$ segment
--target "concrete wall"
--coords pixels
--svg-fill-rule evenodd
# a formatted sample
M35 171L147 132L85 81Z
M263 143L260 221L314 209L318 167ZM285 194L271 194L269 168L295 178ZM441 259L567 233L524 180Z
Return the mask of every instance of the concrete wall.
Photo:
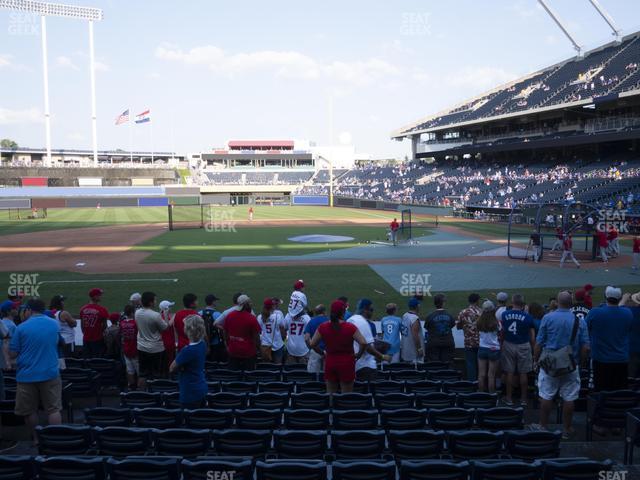
M144 179L146 184L159 185L179 183L179 176L175 170L163 168L45 168L20 167L2 167L0 171L0 185L7 186L20 186L22 177L47 177L49 186L78 186L80 178L103 178L102 184L106 186L128 186L134 184L133 179L139 178ZM152 179L153 184L147 179Z

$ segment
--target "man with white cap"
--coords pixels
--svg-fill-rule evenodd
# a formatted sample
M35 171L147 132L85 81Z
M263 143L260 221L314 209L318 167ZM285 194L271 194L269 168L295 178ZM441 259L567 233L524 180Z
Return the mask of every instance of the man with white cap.
M136 292L132 294L131 295L129 301L130 304L137 310L142 307L141 302L141 294L137 292Z
M495 314L498 321L501 322L503 313L507 310L507 302L510 296L505 292L499 292L496 296L497 303L496 310Z
M141 297L142 308L135 312L135 322L138 330L137 339L137 344L139 368L139 376L138 383L140 388L144 387L147 378L156 378L161 377L166 363L166 355L162 337L162 332L169 328L169 324L161 317L160 313L153 310L157 296L152 292L144 292Z
M594 377L594 391L608 391L626 389L628 385L629 339L634 316L628 308L619 306L622 296L622 290L612 286L608 286L605 291L606 304L592 309L587 316L586 321L591 336L591 354Z
M257 353L260 347L260 337L261 329L256 317L252 312L251 299L246 295L242 294L237 298L236 305L233 310L227 316L223 326L225 333L227 346L229 357L229 368L236 370L254 370L256 362Z

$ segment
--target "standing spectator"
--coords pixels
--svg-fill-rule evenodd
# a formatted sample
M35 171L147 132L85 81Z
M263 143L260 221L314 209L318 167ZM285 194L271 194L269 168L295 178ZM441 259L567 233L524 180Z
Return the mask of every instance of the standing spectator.
M535 344L535 332L533 319L525 310L525 304L523 295L515 294L512 298L513 309L503 312L501 325L504 333L504 339L501 351L501 368L507 375L506 396L505 403L509 406L513 406L513 391L514 375L518 372L521 398L521 406L527 407L528 374L533 371L532 350Z
M401 331L401 360L404 362L420 363L424 361L424 334L419 317L419 313L420 301L416 298L411 298L408 303L408 311L402 316Z
M36 445L37 441L34 430L38 422L38 409L40 404L48 415L48 424L53 425L61 424L61 383L58 358L59 338L59 323L44 314L45 305L42 300L34 298L28 301L25 310L25 321L18 326L10 344L10 355L17 360L15 410L16 415L25 417L25 422L32 431Z
M49 308L51 311L55 311L54 317L58 321L60 328L60 334L64 342L64 345L62 349L63 357L71 357L75 349L75 328L77 324L76 320L71 315L67 310L66 312L64 305L65 297L61 295L54 295L51 300Z
M546 313L543 306L536 302L531 302L528 306L528 312L531 316L533 320L535 333L537 334L540 328L541 323L542 319Z
M496 319L501 322L503 312L504 313L508 309L507 304L509 296L506 292L499 292L496 296L497 303L497 307L495 311Z
M232 301L233 306L228 308L222 312L214 322L214 324L217 328L222 329L224 328L224 323L227 316L235 310L238 305L238 300L240 296L245 294L241 292L233 294Z
M340 300L336 300L331 304L330 321L324 322L318 327L310 342L310 348L315 349L322 340L325 344L326 357L325 362L324 376L328 394L336 393L339 387L341 393L348 393L353 391L353 386L356 376L356 362L364 353L367 346L367 342L354 323L344 321L344 313L346 309L346 304ZM359 346L358 352L354 357L354 343Z
M573 305L571 309L575 316L581 320L585 320L590 310L590 309L586 304L586 293L584 289L578 289L574 294L574 301Z
M289 313L284 317L284 325L286 330L287 340L287 353L286 364L294 364L298 363L306 365L308 360L309 348L306 343L304 337L304 330L311 318L306 314L305 310L301 310L298 314L294 316Z
M207 346L204 340L205 334L205 330L204 321L198 314L187 316L184 320L184 329L190 343L179 351L175 359L170 366L170 372L178 371L179 389L179 398L182 409L196 409L204 406L208 389L204 374Z
M640 267L640 236L636 235L633 240L632 249L633 260L632 269L637 271Z
M189 344L189 340L184 330L184 319L191 315L198 315L197 308L197 296L192 293L188 293L183 296L183 309L176 311L174 319L174 326L177 343L177 352Z
M122 352L124 360L127 377L127 382L129 389L135 389L139 372L138 354L137 345L137 326L134 318L136 309L133 305L129 304L124 307L123 315L119 325L120 337L122 344Z
M166 300L162 300L159 305L159 312L162 319L168 326L161 334L165 355L165 359L163 365L163 374L168 373L168 368L175 358L177 351L177 347L178 341L174 322L175 320L175 314L171 312L171 309L176 303Z
M257 351L260 346L260 327L255 316L252 314L251 301L249 297L243 294L237 298L237 304L233 311L228 314L224 322L224 327L228 349L229 359L229 368L236 370L255 370Z
M585 322L576 317L571 310L572 298L569 292L563 291L558 294L557 298L558 308L544 316L537 336L534 351L534 362L537 363L544 351L556 351L569 346L575 361L583 363L588 359L589 341ZM540 368L538 376L538 390L541 403L540 416L540 423L531 426L535 429L547 430L550 414L555 405L554 398L559 394L563 401L563 439L569 439L573 432L572 422L574 409L574 402L578 397L581 385L579 369L559 376L551 376L550 372L546 372L544 368Z
M478 366L479 391L487 391L490 393L495 393L495 382L498 362L500 357L500 344L499 335L501 331L501 325L495 316L496 310L495 306L492 301L486 300L482 305L482 314L476 323L479 333Z
M104 335L105 347L105 351L107 358L120 359L121 355L119 332L119 323L121 316L117 311L109 315L110 326L105 331Z
M15 302L8 300L0 304L0 312L1 322L4 326L6 330L6 337L2 341L2 354L4 361L5 369L13 369L14 365L14 362L9 353L10 340L14 335L17 328L14 319L15 315L17 311Z
M205 326L206 337L209 343L209 360L216 362L225 362L227 359L226 347L224 343L224 338L221 330L215 326L216 320L220 317L221 313L216 310L216 303L219 299L213 294L208 294L205 298L205 307L198 313L203 319Z
M349 309L349 302L347 297L346 296L342 296L337 299L345 303L346 307L344 318L345 321L349 319L353 314Z
M640 377L640 292L633 294L625 294L620 304L622 306L626 306L632 313L633 317L633 321L629 338L629 371L628 373L630 378L636 378Z
M109 316L107 309L100 305L101 299L103 294L103 290L99 288L94 288L89 291L90 302L82 307L79 313L83 335L83 350L85 358L98 358L103 356L105 350L104 339L104 331L108 325L106 323Z
M454 352L455 347L452 330L455 325L455 319L445 309L446 296L442 294L436 294L434 298L435 311L428 315L425 321L425 329L427 333L426 354L428 361L440 361L450 363Z
M589 309L593 308L592 291L593 293L594 288L592 284L586 284L583 288L583 289L585 293L584 298L584 302L585 306Z
M477 367L479 338L479 334L476 323L482 313L482 310L479 305L480 297L477 293L471 293L468 298L469 306L459 313L456 325L458 329L463 331L465 355L465 360L467 380L472 381L476 381L478 377Z
M137 344L139 368L139 375L138 384L140 388L143 388L147 379L160 378L165 370L166 360L166 355L162 337L162 332L168 329L170 326L154 308L156 300L156 295L152 292L143 292L141 301L142 308L135 311L135 322L138 330L137 337Z
M135 311L136 310L142 307L141 302L141 294L137 292L134 293L130 295L129 304L133 306Z
M397 309L397 305L393 303L388 303L385 308L387 315L381 319L381 327L383 334L383 341L387 342L390 346L386 353L392 357L390 363L398 363L400 360L400 346L401 342L400 335L400 331L402 319L396 315Z
M330 320L329 319L326 314L326 307L320 303L314 310L314 316L305 327L304 334L305 341L310 348L307 366L307 371L311 373L318 373L323 371L323 365L325 352L325 344L322 339L314 348L311 348L310 343L318 327L323 323Z
M286 337L286 328L285 319L281 311L277 307L277 303L270 297L264 300L261 314L256 317L261 328L261 360L267 362L272 362L278 364L282 364L285 358L285 351L284 340Z
M605 291L606 305L593 308L587 316L586 321L590 333L591 343L591 354L593 370L594 391L606 391L626 389L628 384L629 338L633 321L633 315L628 308L618 306L622 296L621 289L608 286Z
M294 284L294 290L291 295L290 300L288 307L288 314L292 317L296 317L302 312L306 310L308 303L307 298L304 292L305 286L303 280L297 280Z
M390 356L384 355L375 349L372 331L368 322L373 317L373 305L371 300L364 298L359 301L357 312L349 318L348 322L356 326L366 343L366 350L356 362L356 378L360 381L375 381L377 377L377 368L376 359L383 360L390 360ZM353 344L354 352L357 345Z
M251 207L249 207L248 213L249 219L249 221L251 221L253 220L254 212L253 208Z

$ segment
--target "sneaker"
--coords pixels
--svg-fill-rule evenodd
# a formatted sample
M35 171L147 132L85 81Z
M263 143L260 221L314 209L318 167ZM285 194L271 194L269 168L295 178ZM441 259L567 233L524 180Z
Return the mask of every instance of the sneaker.
M528 428L530 431L547 431L547 428L543 427L541 424L535 423L533 423L529 425Z

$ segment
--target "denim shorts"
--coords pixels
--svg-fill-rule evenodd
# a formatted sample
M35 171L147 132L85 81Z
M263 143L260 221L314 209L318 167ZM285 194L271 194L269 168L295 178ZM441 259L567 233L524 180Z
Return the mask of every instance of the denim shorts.
M478 350L478 359L483 360L496 361L500 359L500 350L492 350L488 348L484 347L480 347Z

